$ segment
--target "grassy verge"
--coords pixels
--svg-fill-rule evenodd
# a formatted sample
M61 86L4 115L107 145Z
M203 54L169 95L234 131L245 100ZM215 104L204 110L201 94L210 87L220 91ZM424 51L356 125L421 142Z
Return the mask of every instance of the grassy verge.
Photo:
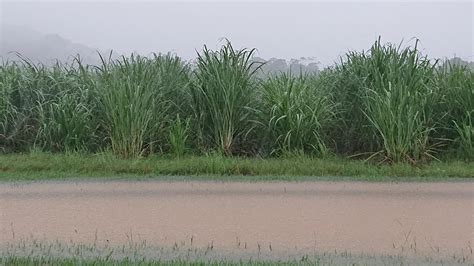
M280 158L264 159L214 156L192 156L177 158L151 156L143 159L119 159L109 154L84 155L76 154L27 153L29 154L9 154L0 156L0 180L4 181L25 180L36 180L97 177L130 178L134 179L147 178L199 180L240 180L253 181L276 180L296 181L303 180L354 180L377 181L422 181L447 180L453 178L473 178L474 164L460 161L444 162L434 162L419 167L415 167L408 164L376 165L362 161L339 158L318 159L306 157Z

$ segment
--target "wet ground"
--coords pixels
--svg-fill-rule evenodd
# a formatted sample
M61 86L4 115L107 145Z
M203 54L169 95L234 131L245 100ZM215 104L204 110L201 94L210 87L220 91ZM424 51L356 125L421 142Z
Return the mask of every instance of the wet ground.
M428 183L303 182L247 183L221 182L85 181L75 182L58 182L28 183L0 183L0 244L13 243L22 239L33 239L85 243L109 243L117 245L124 243L145 243L156 246L188 246L226 250L247 250L251 252L272 252L276 254L313 251L323 252L344 251L353 253L403 255L410 256L464 256L472 260L472 246L474 242L474 182Z

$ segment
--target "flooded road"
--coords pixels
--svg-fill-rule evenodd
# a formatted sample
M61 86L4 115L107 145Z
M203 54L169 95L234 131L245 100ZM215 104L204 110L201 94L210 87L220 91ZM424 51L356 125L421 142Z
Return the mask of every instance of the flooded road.
M417 255L444 254L471 254L474 241L474 182L433 183L387 183L335 182L249 183L229 182L89 181L72 181L38 183L0 183L0 242L5 243L27 238L91 243L95 241L104 241L117 244L142 240L155 245L171 245L185 242L197 246L213 246L220 249L262 249L279 251L303 250L363 252L367 254L413 254Z

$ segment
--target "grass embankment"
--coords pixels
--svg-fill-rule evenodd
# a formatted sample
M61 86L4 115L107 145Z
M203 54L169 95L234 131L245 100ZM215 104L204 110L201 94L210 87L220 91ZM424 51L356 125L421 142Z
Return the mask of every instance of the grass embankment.
M120 159L110 154L83 155L75 154L27 153L29 154L12 154L0 156L0 180L6 181L23 180L36 180L97 177L118 178L152 178L176 180L245 180L252 181L279 180L286 181L313 180L354 180L377 181L423 181L446 180L453 178L468 178L473 176L474 170L474 164L460 161L444 162L434 162L416 167L408 164L378 165L358 160L352 160L335 157L324 159L305 157L271 158L267 159L232 157L212 155L208 156L190 156L177 158L152 156L140 159Z

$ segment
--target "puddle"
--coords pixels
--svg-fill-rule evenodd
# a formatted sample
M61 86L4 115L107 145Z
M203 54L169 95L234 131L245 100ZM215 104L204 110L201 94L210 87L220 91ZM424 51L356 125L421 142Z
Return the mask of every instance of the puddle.
M0 183L0 242L4 244L27 238L88 243L100 242L118 245L125 243L145 243L158 246L189 245L197 247L213 247L224 250L264 250L268 252L342 251L370 254L403 254L424 256L462 254L471 256L474 230L474 183L397 183L332 182L270 183L211 182L156 182L152 181L134 182L123 181L91 182L24 183Z

